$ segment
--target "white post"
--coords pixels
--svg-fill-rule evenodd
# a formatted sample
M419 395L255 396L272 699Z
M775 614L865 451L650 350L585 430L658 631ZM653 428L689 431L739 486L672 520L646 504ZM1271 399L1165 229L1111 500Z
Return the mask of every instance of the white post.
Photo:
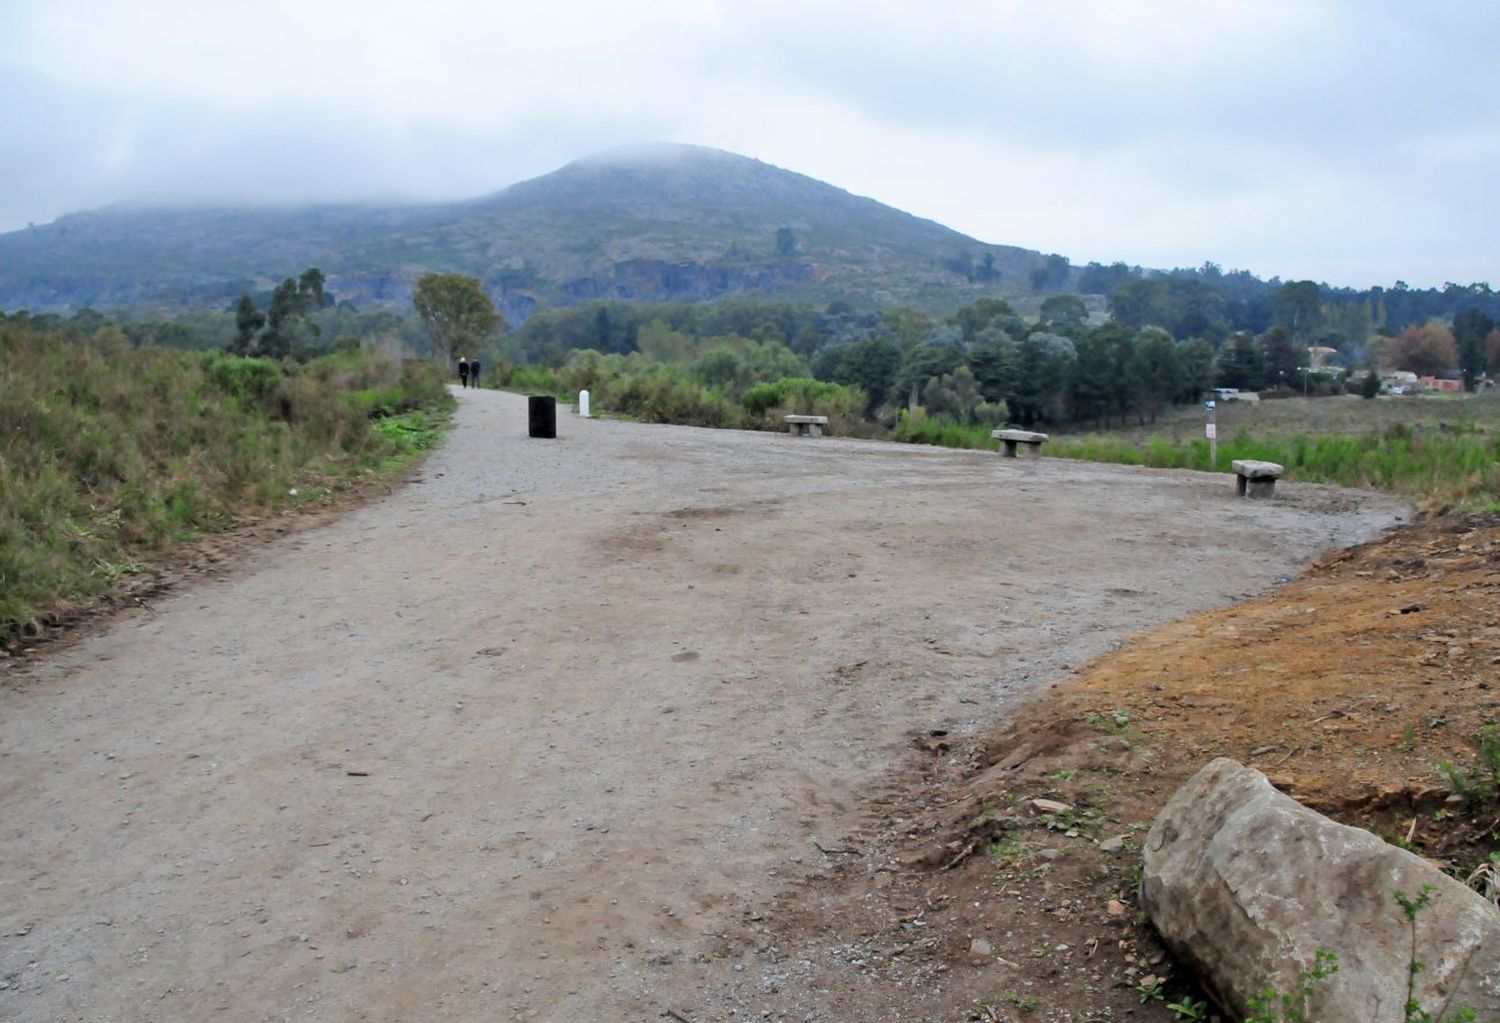
M587 389L579 391L578 407L578 411L581 417L586 418L590 418L590 395Z
M1210 442L1211 454L1211 471L1217 471L1217 444L1216 419L1215 412L1217 403L1213 400L1206 400L1204 406L1207 418L1206 429L1206 435Z

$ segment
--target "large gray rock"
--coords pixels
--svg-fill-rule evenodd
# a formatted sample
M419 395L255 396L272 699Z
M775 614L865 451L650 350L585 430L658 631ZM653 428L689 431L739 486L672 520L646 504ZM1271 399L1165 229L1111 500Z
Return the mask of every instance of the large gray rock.
M1393 893L1399 889L1413 896L1431 884L1430 904L1416 916L1416 958L1426 966L1416 976L1416 999L1439 1021L1461 1006L1473 1008L1479 1021L1500 1022L1500 914L1481 897L1420 858L1388 844L1365 830L1339 825L1275 790L1261 773L1224 758L1212 761L1177 791L1155 821L1147 839L1141 902L1173 953L1199 971L1206 987L1227 1011L1244 1016L1250 999L1266 989L1295 992L1301 971L1311 967L1317 950L1333 950L1339 957L1339 973L1316 984L1307 1018L1322 1023L1403 1023L1413 931Z

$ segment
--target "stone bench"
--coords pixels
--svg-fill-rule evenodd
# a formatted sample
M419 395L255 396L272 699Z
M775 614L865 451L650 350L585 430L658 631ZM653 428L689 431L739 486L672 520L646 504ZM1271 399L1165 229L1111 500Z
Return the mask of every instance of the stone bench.
M1002 457L1018 458L1018 445L1025 445L1027 458L1040 459L1042 443L1048 439L1048 434L1011 429L999 429L991 432L990 437L1002 441L1001 451Z
M783 420L788 426L788 433L797 436L808 436L817 437L822 436L828 424L828 417L824 416L794 415L786 415Z
M1242 497L1259 498L1269 498L1273 496L1276 480L1283 475L1284 467L1276 463L1254 460L1234 460L1231 465L1236 475L1237 494Z

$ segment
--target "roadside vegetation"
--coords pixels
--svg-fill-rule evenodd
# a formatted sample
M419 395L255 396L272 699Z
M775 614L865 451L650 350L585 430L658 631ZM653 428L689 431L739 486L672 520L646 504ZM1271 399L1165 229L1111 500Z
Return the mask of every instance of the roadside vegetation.
M498 386L567 399L588 388L595 409L656 422L776 430L787 412L827 415L834 433L974 449L994 448L989 431L1008 423L1052 432L1048 454L1095 461L1228 472L1233 459L1250 458L1279 462L1292 480L1376 488L1407 495L1429 509L1500 507L1500 399L1493 393L1382 397L1377 368L1450 375L1456 386L1481 387L1500 355L1500 336L1482 313L1463 314L1453 328L1436 323L1379 328L1343 307L1319 305L1317 287L1287 286L1282 300L1266 307L1270 325L1260 335L1223 329L1180 340L1161 327L1130 325L1146 313L1122 303L1118 319L1095 325L1078 299L1060 294L1042 303L1040 318L1026 319L1000 298L979 299L942 320L908 309L871 316L833 307L823 311L790 304L731 302L710 306L630 306L606 303L536 314L506 340L491 380ZM1217 459L1205 437L1202 399L1216 387L1233 387L1266 401L1219 402ZM1348 353L1326 344L1311 367L1313 341L1344 343Z
M0 319L0 595L0 638L31 630L76 603L98 596L174 546L201 532L218 530L312 500L378 473L391 471L434 441L436 421L450 403L441 371L426 361L406 361L354 348L299 362L132 345L115 325L90 333L42 327L18 317Z
M1233 459L1255 459L1283 464L1288 479L1378 489L1411 496L1428 511L1460 506L1479 510L1500 510L1500 434L1469 429L1428 429L1398 426L1376 435L1338 436L1299 434L1290 437L1256 436L1246 430L1219 442L1215 463L1208 440L1175 441L1157 437L1141 445L1102 434L1061 438L1047 448L1049 454L1068 458L1166 468L1230 471Z
M1204 433L1204 413L1195 409L1177 416L1158 433L1140 427L1052 434L1045 451L1049 456L1158 468L1230 472L1233 460L1252 459L1282 463L1290 480L1370 488L1407 495L1431 510L1450 507L1474 510L1500 510L1500 395L1466 398L1402 398L1374 404L1336 399L1296 399L1240 405L1248 411L1233 415L1227 429L1221 409L1216 455ZM994 448L989 424L964 424L903 410L893 436L899 440L970 449ZM1337 415L1307 414L1308 408L1337 405Z
M302 501L334 482L392 468L434 440L445 376L459 355L485 362L485 384L571 399L589 389L595 410L655 422L780 431L786 413L826 415L835 434L987 449L995 426L1018 425L1053 433L1049 455L1163 467L1210 468L1200 401L1218 386L1289 400L1220 404L1218 468L1241 456L1281 462L1290 479L1374 487L1407 494L1432 509L1500 507L1500 399L1483 394L1381 398L1376 370L1437 374L1477 391L1500 366L1500 334L1490 316L1493 296L1477 287L1442 296L1458 313L1441 323L1406 295L1373 303L1295 281L1251 304L1192 314L1201 282L1124 278L1109 285L1110 321L1075 294L1047 294L1029 317L998 297L981 297L945 316L910 308L862 310L849 305L738 299L689 305L604 302L535 311L511 331L477 279L449 273L423 277L411 313L358 309L340 300L316 266L220 310L160 321L83 310L71 316L15 314L4 319L4 423L0 627L14 630L68 601L85 599L182 537ZM1034 284L1044 292L1067 283L1060 273Z
M1169 468L1211 469L1201 401L1215 387L1233 387L1275 400L1219 403L1217 469L1245 457L1283 463L1290 479L1372 487L1407 494L1431 510L1500 510L1500 395L1378 396L1377 370L1456 375L1471 392L1500 368L1500 333L1477 306L1436 323L1404 293L1346 304L1298 281L1260 304L1203 316L1190 281L1122 281L1110 296L1111 321L1073 295L1049 295L1030 318L997 297L981 298L942 318L923 311L752 301L660 306L603 302L536 313L510 333L475 278L430 274L411 317L339 304L315 267L223 310L167 322L80 314L0 319L0 642L109 591L189 538L314 501L358 481L397 471L439 440L451 401L443 387L456 356L484 359L487 384L570 399L588 389L596 409L650 421L779 431L785 413L828 415L834 432L964 448L992 448L989 431L1011 423L1052 432L1048 455ZM1492 901L1500 900L1495 817L1500 791L1500 734L1487 693L1495 654L1493 587L1481 576L1496 547L1492 521L1450 539L1435 529L1356 554L1334 590L1314 577L1270 598L1166 629L1172 648L1147 638L1054 695L1056 707L1031 711L1043 729L1099 728L1124 742L1118 765L1065 760L1036 765L1036 792L1098 813L1037 817L1029 836L990 843L990 861L1030 881L1076 868L1069 892L1094 884L1090 932L1125 925L1137 879L1130 870L1141 832L1189 766L1221 753L1287 773L1293 792L1434 857ZM1119 979L1179 1018L1202 1019L1208 1008L1191 987L1170 986L1124 958ZM1275 649L1283 663L1242 685L1249 650ZM1011 989L1004 1000L1021 1015L1037 1009L1036 995ZM1288 593L1319 611L1287 622ZM1447 297L1495 309L1487 288ZM952 900L979 908L992 879ZM996 916L1003 934L1035 923ZM1319 368L1307 365L1312 347L1327 348ZM1366 707L1370 691L1391 697Z
M682 363L661 363L639 353L628 356L581 353L562 368L504 366L496 375L500 387L533 393L550 394L571 402L581 390L589 390L593 407L648 422L714 427L776 430L785 428L781 416L795 413L828 416L833 429L847 436L867 431L860 414L866 399L860 389L811 378L800 360L771 358L758 364L754 358L727 376L712 371L712 357ZM726 345L717 352L738 363Z

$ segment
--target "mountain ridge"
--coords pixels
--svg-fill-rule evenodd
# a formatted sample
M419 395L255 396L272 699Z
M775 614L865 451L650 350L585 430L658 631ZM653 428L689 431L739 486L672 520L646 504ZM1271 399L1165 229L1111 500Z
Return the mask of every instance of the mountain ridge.
M66 311L85 306L162 310L221 306L313 264L325 270L333 293L360 304L404 306L419 275L432 270L478 275L512 320L543 304L569 304L593 299L702 300L736 294L819 300L843 298L872 305L961 305L979 294L1030 292L1030 273L1046 261L1041 253L1015 246L986 244L945 226L787 169L708 147L658 143L589 154L548 173L469 200L417 203L346 202L267 206L113 206L66 215L49 224L0 235L0 308Z

